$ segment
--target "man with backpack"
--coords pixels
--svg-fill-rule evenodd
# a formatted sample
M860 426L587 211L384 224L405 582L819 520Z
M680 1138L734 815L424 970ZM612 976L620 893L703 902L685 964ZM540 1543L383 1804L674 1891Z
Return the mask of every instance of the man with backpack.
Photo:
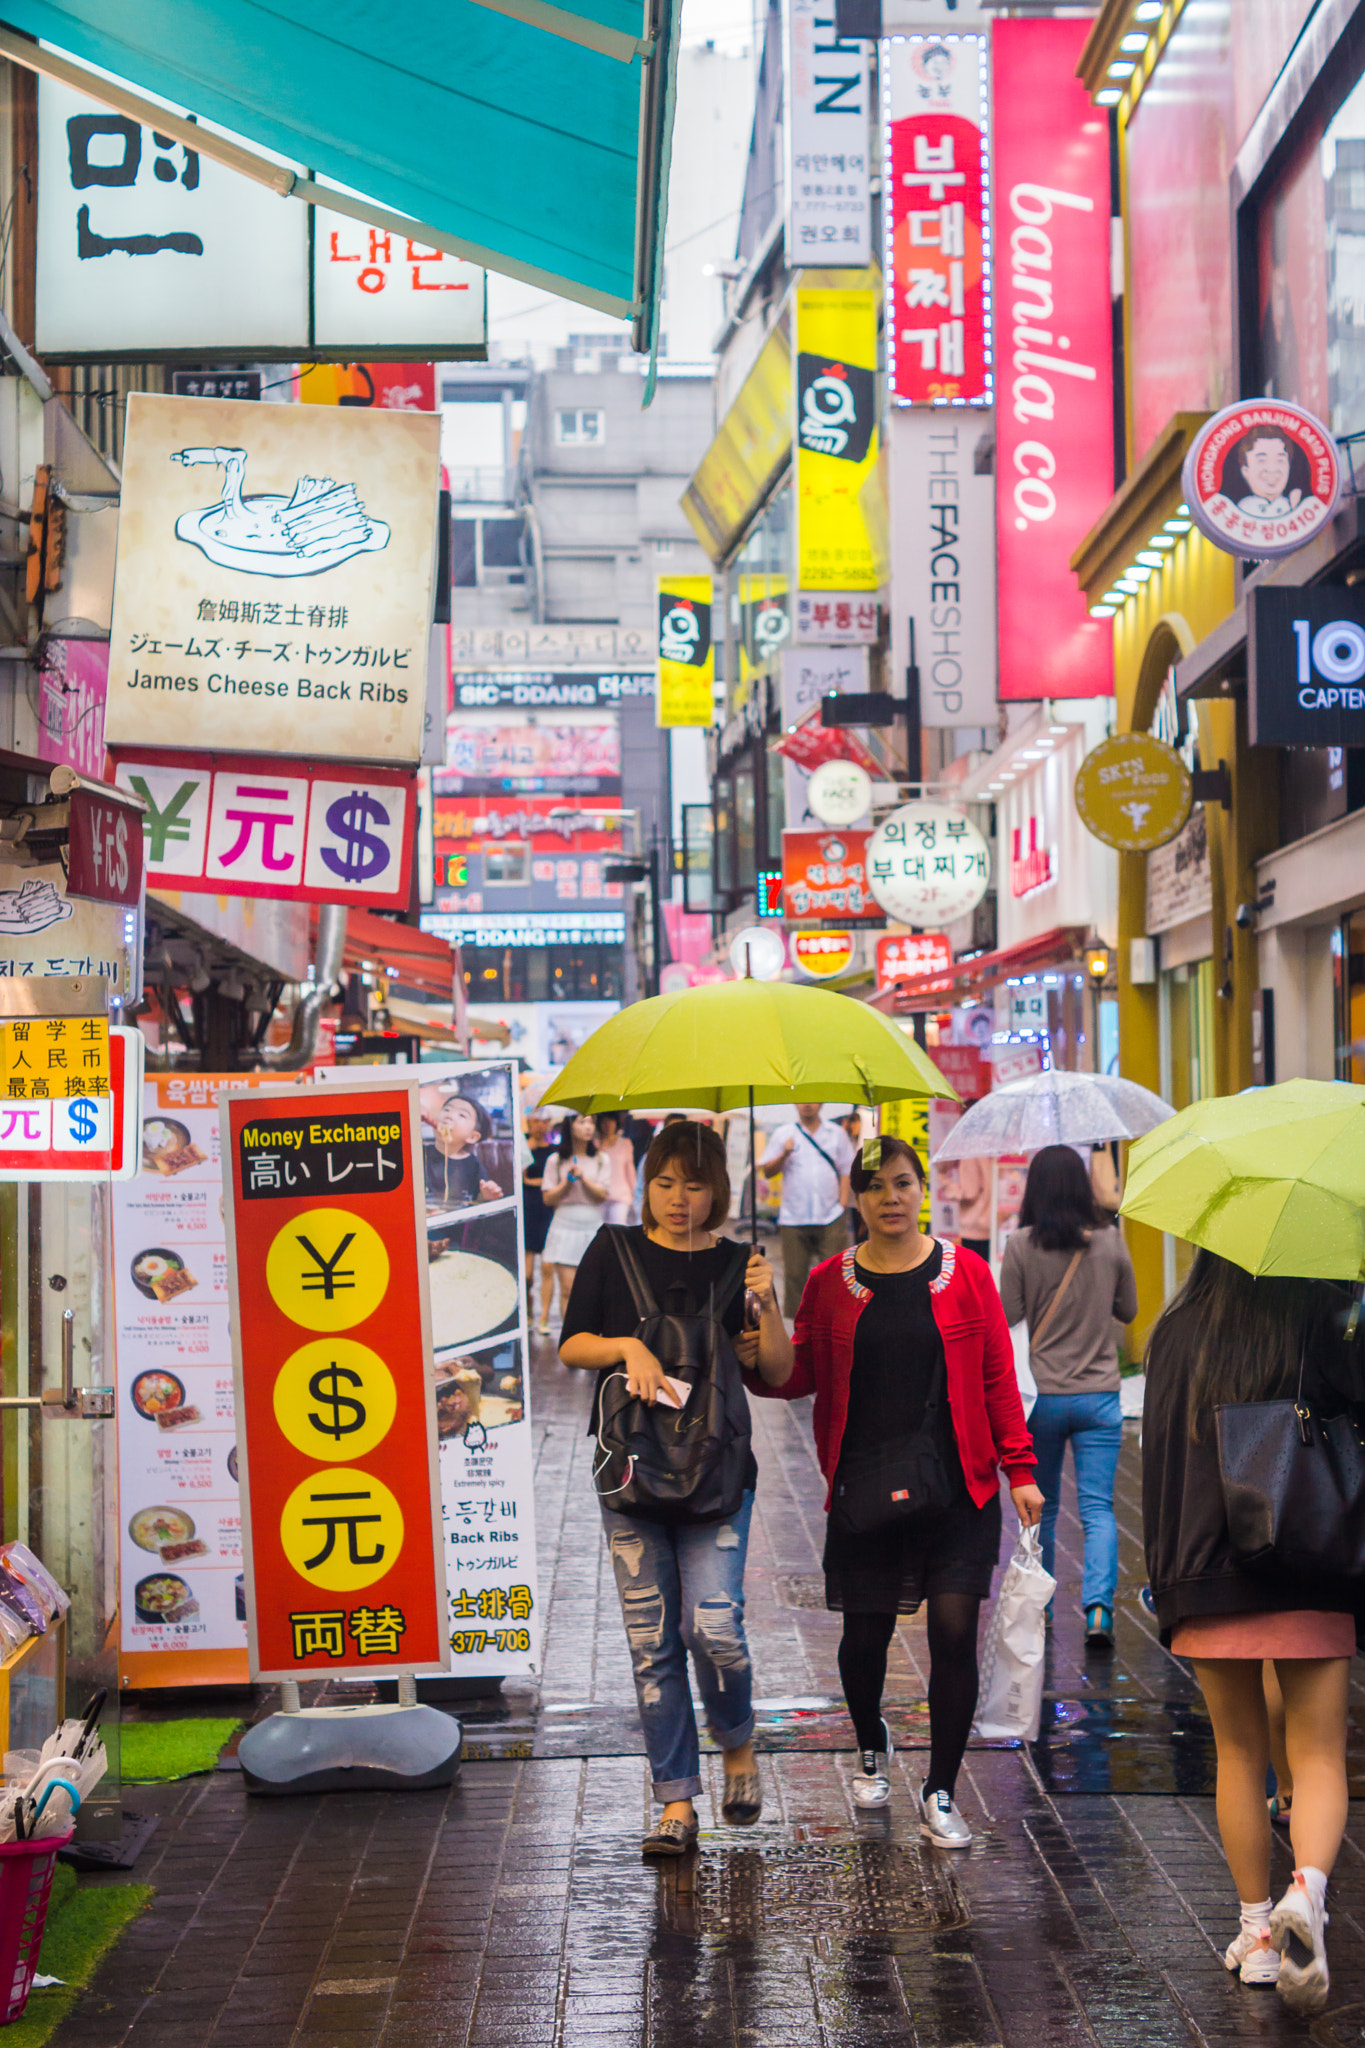
M845 1250L848 1240L845 1212L853 1203L848 1178L855 1154L851 1140L839 1125L825 1119L821 1103L798 1104L796 1121L781 1124L773 1131L760 1170L766 1175L782 1174L779 1226L783 1258L785 1315L794 1319L812 1266Z

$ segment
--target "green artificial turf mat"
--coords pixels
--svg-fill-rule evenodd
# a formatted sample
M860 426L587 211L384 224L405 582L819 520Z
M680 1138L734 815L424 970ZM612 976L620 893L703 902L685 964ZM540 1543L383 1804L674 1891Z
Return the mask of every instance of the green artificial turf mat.
M120 1735L122 1779L126 1782L166 1782L214 1769L220 1750L241 1724L238 1718L199 1718L152 1722L123 1722Z
M148 1905L153 1895L151 1887L121 1884L79 1885L75 1872L60 1863L56 1869L38 1967L40 1973L63 1979L61 1987L34 1990L23 2015L0 2033L5 2048L42 2048L75 2003L81 1988L88 1984L102 1958L117 1940L125 1925Z

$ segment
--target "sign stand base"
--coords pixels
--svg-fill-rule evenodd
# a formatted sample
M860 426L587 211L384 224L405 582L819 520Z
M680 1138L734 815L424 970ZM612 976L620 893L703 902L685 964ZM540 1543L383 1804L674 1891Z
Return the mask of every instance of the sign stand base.
M284 1682L284 1709L255 1725L242 1738L237 1755L249 1793L269 1796L333 1790L424 1789L454 1783L460 1772L463 1733L458 1720L429 1706L413 1703L414 1682L410 1674L401 1674L399 1703L301 1709L296 1681Z

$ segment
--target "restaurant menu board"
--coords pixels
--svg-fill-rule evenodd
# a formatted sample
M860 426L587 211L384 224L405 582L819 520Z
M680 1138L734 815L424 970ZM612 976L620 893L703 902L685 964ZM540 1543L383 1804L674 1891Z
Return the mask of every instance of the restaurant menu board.
M514 1062L422 1064L418 1088L432 1336L430 1383L435 1412L449 1610L450 1671L459 1676L526 1674L540 1669L541 1620L536 1573L532 1450ZM393 1087L393 1070L320 1069L358 1089Z
M224 1089L249 1091L273 1079L269 1076L160 1074L145 1082L139 1175L112 1188L120 1518L120 1679L132 1687L245 1682L248 1678L236 1426L232 1373L218 1104Z
M223 1098L220 1113L227 1209L234 1376L239 1418L248 1636L252 1677L279 1680L314 1674L444 1671L447 1665L444 1558L437 1483L435 1413L428 1383L430 1339L417 1087L390 1079L382 1090L319 1084Z

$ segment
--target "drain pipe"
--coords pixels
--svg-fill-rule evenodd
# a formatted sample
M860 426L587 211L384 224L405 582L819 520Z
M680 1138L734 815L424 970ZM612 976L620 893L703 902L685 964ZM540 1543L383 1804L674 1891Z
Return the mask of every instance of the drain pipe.
M325 904L318 907L317 956L314 966L315 986L300 1002L295 1013L290 1043L284 1048L263 1049L258 1053L259 1064L264 1070L286 1072L299 1070L311 1063L315 1053L321 1015L341 974L348 917L347 907L335 904Z

